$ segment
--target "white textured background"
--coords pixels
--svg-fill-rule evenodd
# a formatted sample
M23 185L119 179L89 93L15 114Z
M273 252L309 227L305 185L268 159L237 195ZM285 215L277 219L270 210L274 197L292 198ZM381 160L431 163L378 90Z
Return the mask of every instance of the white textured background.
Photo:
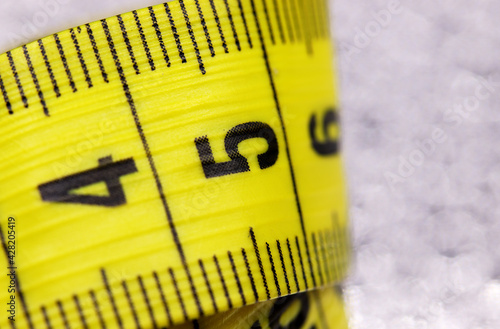
M390 0L337 0L333 5L332 14L339 57L345 158L349 184L355 255L354 268L345 290L352 329L500 329L500 2L496 0L400 0L396 11ZM156 0L0 0L0 52L69 27L161 2Z

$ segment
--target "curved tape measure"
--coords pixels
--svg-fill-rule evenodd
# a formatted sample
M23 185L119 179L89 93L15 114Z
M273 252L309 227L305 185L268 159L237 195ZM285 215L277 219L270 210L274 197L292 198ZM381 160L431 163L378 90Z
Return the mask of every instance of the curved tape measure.
M345 199L338 145L337 99L326 9L323 0L179 0L121 15L54 34L0 56L0 123L2 127L0 173L0 216L4 259L10 275L0 277L0 300L16 303L15 323L18 328L63 327L100 327L112 328L161 327L337 282L344 277L348 258ZM0 317L0 327L7 327L8 317Z

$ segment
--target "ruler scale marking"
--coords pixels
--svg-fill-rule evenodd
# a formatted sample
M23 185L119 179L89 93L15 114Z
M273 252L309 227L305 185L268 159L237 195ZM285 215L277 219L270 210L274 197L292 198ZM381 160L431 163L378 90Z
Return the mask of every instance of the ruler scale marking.
M302 36L303 34L301 30L301 25L299 19L296 1L294 0L289 0L290 2L290 6L293 18L295 33L296 31L297 38L300 42L302 40ZM284 0L286 1L288 0Z
M282 251L281 246L279 240L276 240L276 243L279 254L281 264L285 280L288 294L291 294L291 290L288 276Z
M172 268L169 268L168 271L173 285L176 293L177 298L179 302L184 318L185 321L188 321L189 319L186 309L184 301L180 292L176 278L174 272Z
M275 41L273 27L272 27L268 9L267 0L262 0L263 7L269 33L272 44L275 45Z
M158 23L155 12L153 7L148 7L148 8L150 15L150 16L152 23L152 27L154 28L158 42L162 51L163 56L166 63L167 67L170 67L170 59L166 48L163 40L163 36Z
M253 46L250 34L248 29L247 22L242 4L241 0L237 0L239 10L243 23L248 44L250 48L253 48Z
M288 162L295 199L303 236L304 240L307 258L310 260L310 253L302 210L299 198L297 185L290 152L286 129L281 108L270 65L270 62L261 29L258 16L255 7L254 0L250 0L252 5L252 9L261 45L264 60L272 92L275 105L280 121L285 144L285 148ZM313 268L311 262L309 262L311 274L312 274L314 279Z
M180 58L182 63L186 63L187 62L183 49L175 23L175 22L171 13L168 3L164 3L164 7L169 20L170 25L173 37L174 37L176 43L178 54Z
M336 262L334 262L333 267L331 264L331 270L335 279L340 278L340 274L338 270L338 268ZM336 251L336 246L332 245L331 248L331 252L335 258L335 259L339 259L338 256L337 249ZM327 238L329 241L333 241L333 231L328 230L326 231L327 237Z
M119 23L119 25L122 35L124 41L131 61L136 74L140 74L140 70L138 66L134 52L128 36L128 33L123 20L122 15L117 15L116 17Z
M141 290L145 304L146 304L149 316L154 329L158 328L157 324L153 309L152 309L150 300L149 296L147 292L147 288L144 284L142 277L139 274L137 277Z
M295 41L291 19L290 14L289 8L290 9L288 5L287 0L283 0L282 4L283 6L283 10L285 18L285 22L287 29L290 42L294 43Z
M195 2L200 20L201 23L204 31L206 40L211 54L211 58L215 56L215 52L211 39L206 22L200 5L199 0L195 0Z
M121 285L125 294L128 305L132 313L133 318L137 329L141 329L141 326L139 318L135 308L135 305L130 295L129 291L128 286L125 280L122 280Z
M107 275L104 269L101 269L101 277L106 290L113 310L114 315L118 325L121 329L123 328L123 321L116 305L115 298L114 296L111 288L108 281Z
M150 65L151 71L155 71L156 69L154 61L152 57L148 43L146 39L146 37L143 31L142 25L140 19L136 10L135 10L133 11L132 11L137 28L138 31L142 42L143 48L146 54L149 65Z
M285 37L281 20L280 11L279 9L277 0L273 0L273 5L275 13L276 20L281 41L283 42L281 43L286 43Z
M253 293L255 300L255 302L258 302L259 298L259 296L255 285L254 278L247 256L246 252L244 248L241 249L242 254L245 264L247 271L247 275L250 281Z
M41 311L43 315L43 316L46 326L47 329L52 329L52 325L46 309L45 306L41 306Z
M301 267L303 279L304 281L306 291L308 289L308 285L307 278L305 270L303 263L302 254L301 252L299 240L297 236L295 237L296 247L298 251L299 259L299 263ZM314 278L314 276L311 277ZM314 282L314 279L313 280Z
M232 270L234 275L235 280L237 284L238 290L239 293L242 301L242 304L245 305L247 304L246 300L242 287L238 272L237 271L233 257L230 251L228 251L228 257L230 261Z
M317 265L317 269L321 286L325 285L324 284L324 279L322 271L321 264L318 251L316 236L315 232L312 232L311 235L312 239L313 249L315 256L315 260Z
M0 73L0 90L1 90L4 101L9 114L13 114L12 106L6 90L4 84L3 80Z
M55 78L52 67L47 55L45 47L43 43L42 39L38 39L37 41L42 57L43 57L45 66L50 78L54 93L55 93L57 98L61 96L58 84L56 79Z
M330 32L329 15L328 6L326 2L329 0L318 0L320 4L320 10L322 14L322 18L323 24L324 34L326 38L330 38Z
M325 274L327 279L327 282L332 282L329 263L328 261L329 257L327 257L327 246L326 244L328 240L326 240L326 236L323 231L319 231L318 233L320 250L321 252L324 269Z
M206 74L206 70L200 52L190 21L190 19L183 0L178 0L179 3L184 17L185 23L189 33L190 37L196 56L198 62L199 68L202 74Z
M85 317L85 315L81 307L81 305L78 297L75 293L75 295L73 295L73 300L76 308L82 325L84 329L88 329L87 321Z
M282 295L276 270L269 243L266 242L266 248L268 256L269 263L270 263L275 285L277 292L278 297L280 297Z
M241 47L238 35L236 30L235 27L231 11L228 1L229 0L224 0L226 11L227 12L230 23L232 30L235 43L237 47L238 51L241 51Z
M257 243L253 228L250 228L250 234L255 253L263 282L265 288L266 294L266 296L268 300L271 298L266 276L261 258L259 249Z
M343 248L343 243L342 243L344 238L342 233L338 224L338 215L336 212L332 214L333 230L335 238L336 244L336 249L338 250L339 256L339 260L340 260L344 261L344 257L346 257L346 252ZM342 268L339 268L339 271L342 275L341 269ZM338 266L340 267L340 264Z
M221 282L228 305L229 308L232 308L233 306L231 298L226 285L225 279L221 270L218 259L215 254L213 257L214 262L216 266L220 281Z
M87 82L88 88L92 88L94 86L93 85L85 60L84 60L78 40L74 31L74 29L70 29L70 34L79 60L80 65L84 74L86 82Z
M77 90L77 88L75 82L74 82L72 73L68 65L68 63L66 57L65 52L62 45L60 41L59 34L55 33L53 36L56 43L57 49L58 47L59 56L63 64L63 66L71 88L74 94Z
M294 260L292 250L289 239L287 237L286 242L287 248L292 268L293 275L296 288L297 291L300 291L300 287L298 279Z
M91 43L96 61L97 61L103 80L107 83L109 82L108 75L104 67L99 50L97 46L93 31L89 23L85 25L87 33L87 34Z
M166 313L169 327L173 323L170 309L167 302L158 274L156 271L153 271L153 275L155 280L156 286L157 289L160 295L163 307Z
M130 90L115 48L113 40L106 21L102 20L102 25L106 35L109 47L114 59L126 97L134 119L135 124L147 156L148 160L164 210L166 215L170 230L184 269L189 281L192 293L198 308L199 314L203 316L203 311L200 303L186 259L177 231L173 222L173 218L170 211L156 167L144 132Z
M227 46L222 27L220 21L218 13L215 5L214 0L209 0L214 18L217 26L220 37L224 51L225 53L229 53L228 46Z
M207 287L214 310L217 314L219 312L218 308L214 295L211 285L204 266L202 259L199 259L198 261L200 269L201 269L203 277L204 277L204 281Z
M56 301L56 302L59 312L59 314L63 322L65 328L67 329L71 329L71 328L68 321L64 307L61 301L59 300Z
M97 299L93 290L89 290L89 294L91 298L94 309L94 310L99 321L99 322L101 329L106 329L106 325L104 321L100 307Z
M6 54L8 58L10 68L13 75L20 95L23 102L25 108L28 108L29 104L27 98L26 98L24 89L21 83L14 60L10 51L9 50Z
M34 68L32 64L31 58L28 51L27 47L24 45L22 48L32 79L33 82L35 86L40 103L43 109L43 111L46 116L49 116L49 114L45 99L42 91Z
M318 19L316 16L316 8L315 1L317 0L311 0L306 7L307 9L307 14L309 19L309 23L312 25L311 29L313 32L313 37L317 38L321 37L320 33L320 29L318 27Z

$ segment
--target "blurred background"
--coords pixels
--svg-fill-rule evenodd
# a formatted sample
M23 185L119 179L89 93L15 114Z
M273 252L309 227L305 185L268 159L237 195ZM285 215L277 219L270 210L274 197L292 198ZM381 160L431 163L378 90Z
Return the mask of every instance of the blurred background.
M500 329L500 134L500 2L493 0L420 0L337 0L330 4L341 90L344 154L349 187L354 254L353 270L344 287L351 329ZM105 17L163 2L159 0L1 0L0 5L0 53L43 36Z

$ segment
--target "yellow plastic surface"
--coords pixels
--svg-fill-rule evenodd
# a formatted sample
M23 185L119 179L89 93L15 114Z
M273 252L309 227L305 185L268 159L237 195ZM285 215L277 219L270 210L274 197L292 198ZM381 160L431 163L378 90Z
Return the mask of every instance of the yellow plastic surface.
M325 3L321 0L190 0L175 1L99 21L52 35L0 56L0 174L0 224L5 252L0 255L0 263L8 265L10 230L14 230L16 285L14 294L8 292L10 276L0 275L0 302L16 299L16 328L102 328L166 327L265 300L338 282L345 276L348 259L346 204L340 155L336 146L339 138L337 90ZM0 316L0 329L9 327L7 316ZM207 144L214 158L207 157Z

